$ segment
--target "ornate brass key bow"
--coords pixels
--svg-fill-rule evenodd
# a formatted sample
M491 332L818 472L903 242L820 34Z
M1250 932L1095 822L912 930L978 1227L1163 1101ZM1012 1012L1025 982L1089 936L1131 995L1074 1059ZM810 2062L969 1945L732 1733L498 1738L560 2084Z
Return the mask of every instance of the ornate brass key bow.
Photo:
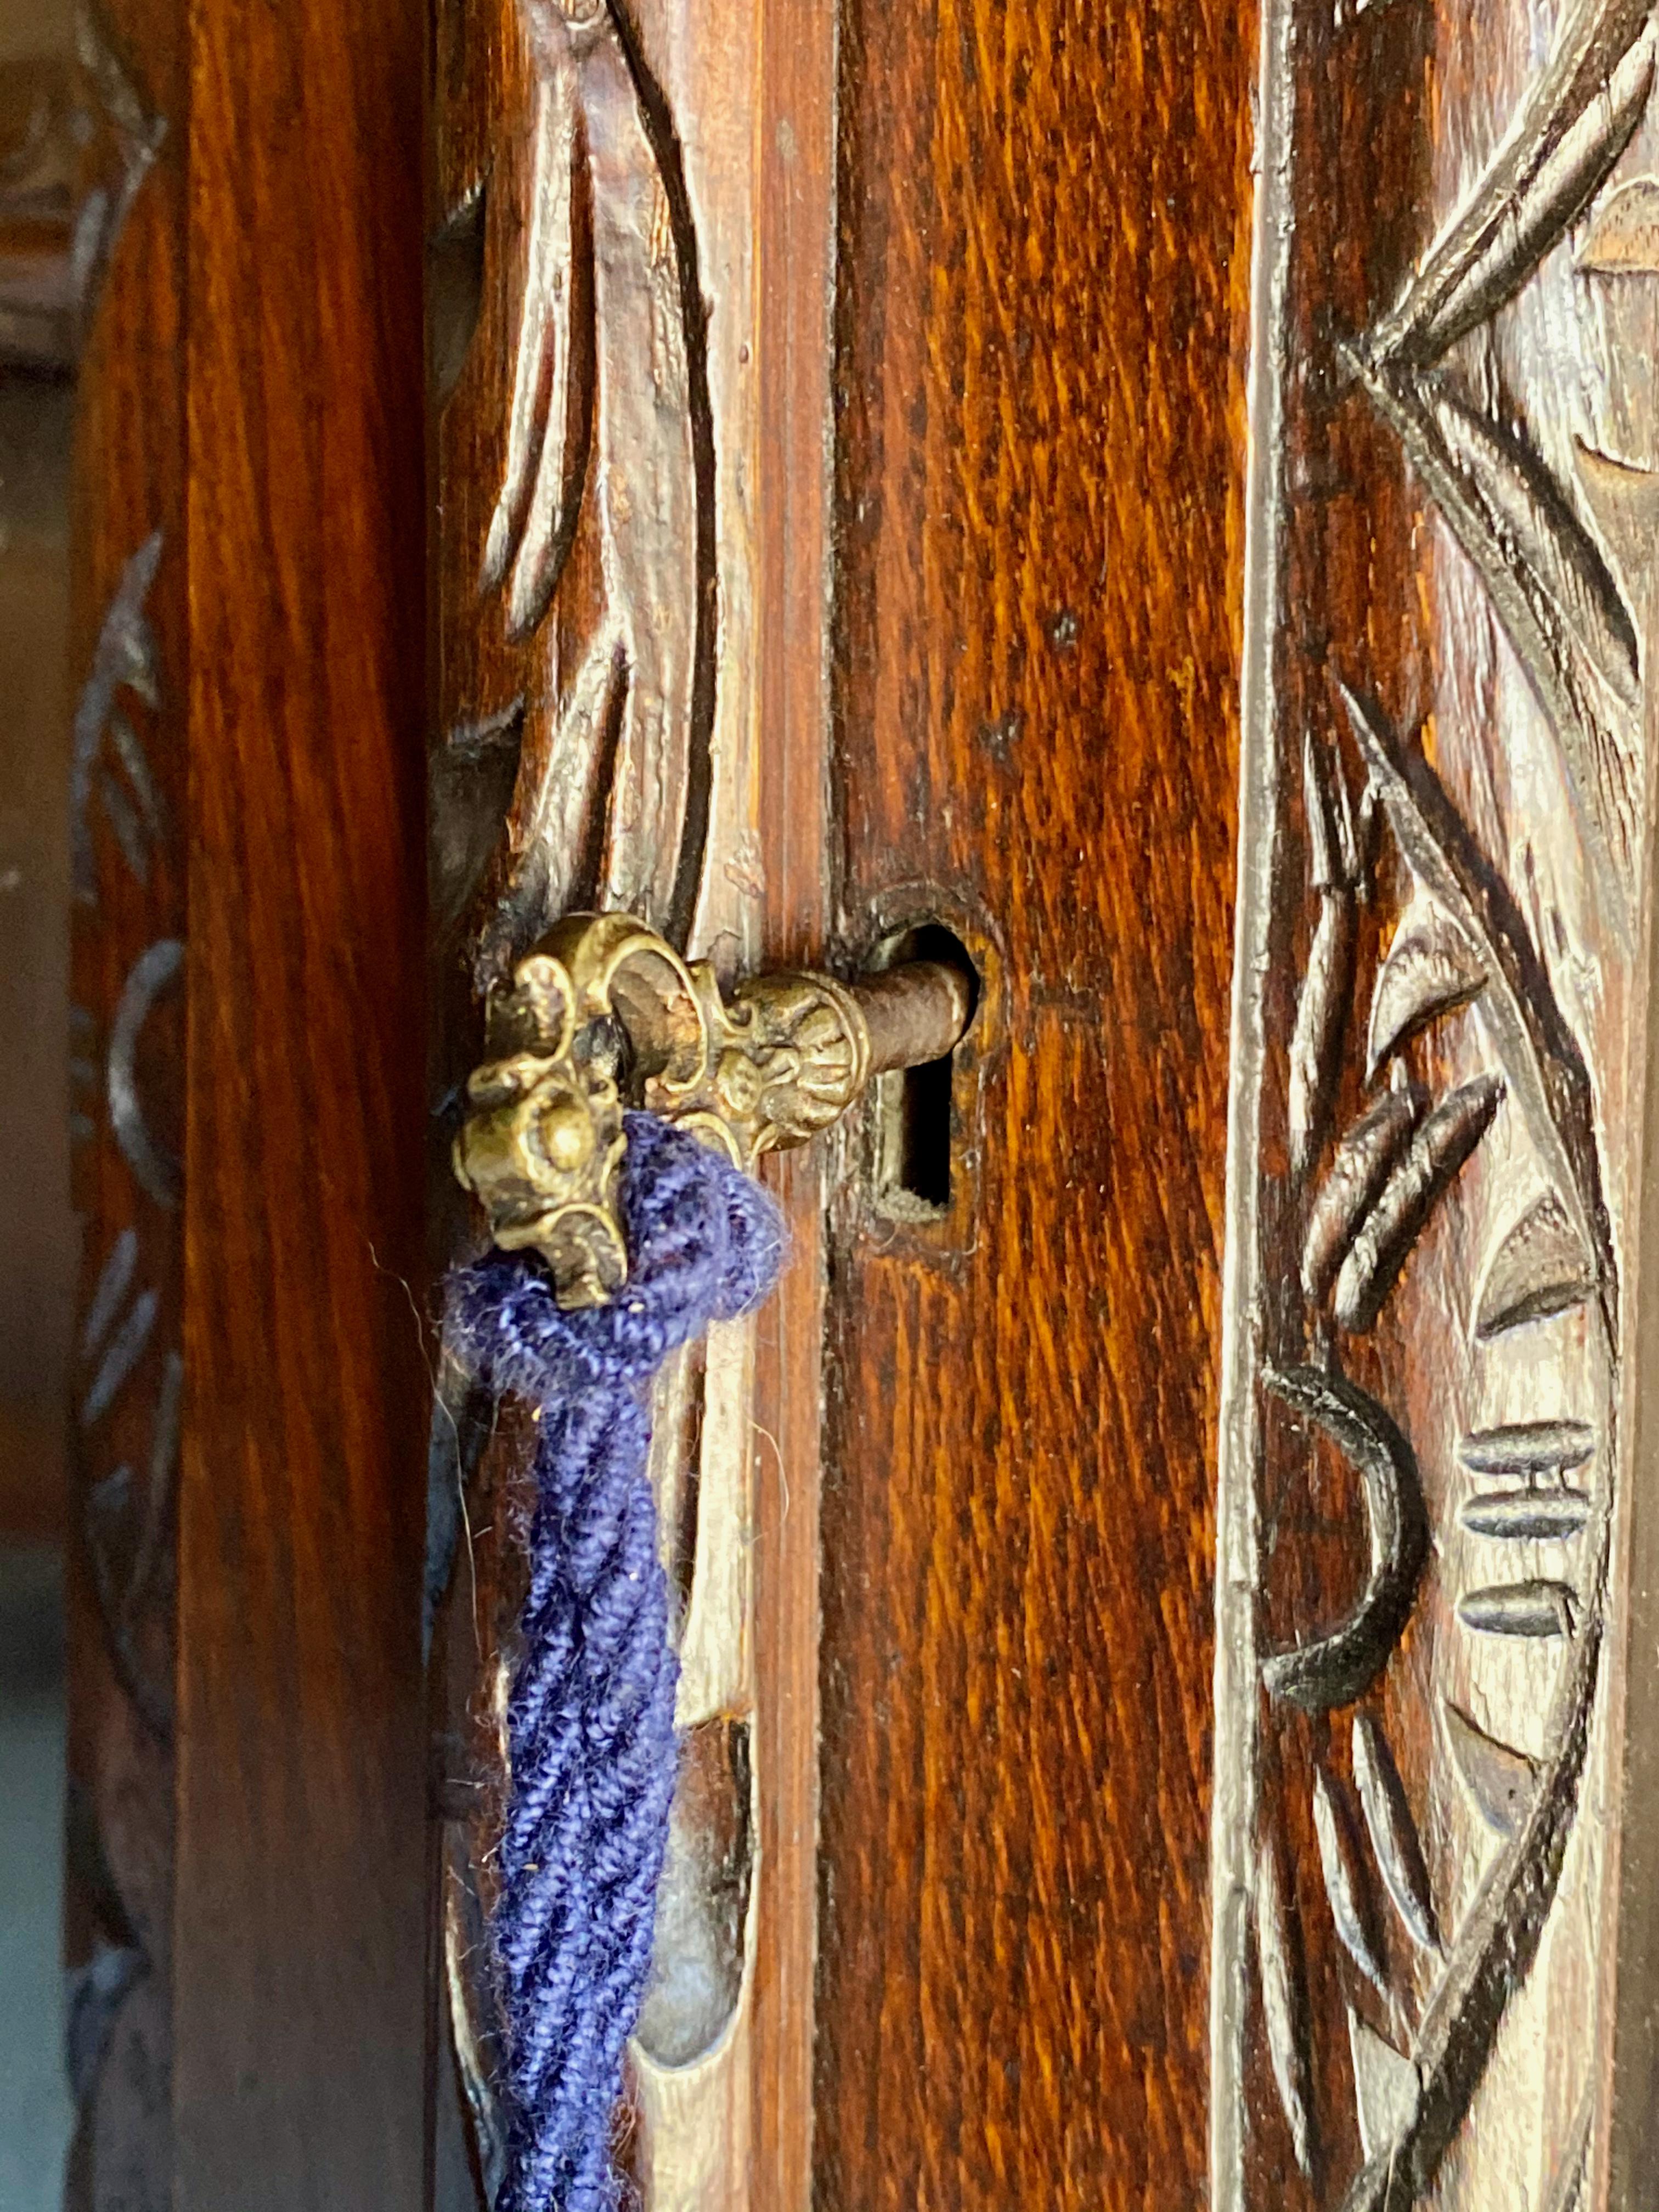
M623 1091L665 1118L693 1129L747 1169L765 1152L800 1145L835 1122L877 1073L943 1057L962 1036L973 1009L971 977L945 963L916 960L848 986L819 973L783 972L741 982L727 1003L708 963L686 961L647 925L625 914L568 917L516 966L510 986L492 994L487 1013L487 1058L468 1081L469 1115L453 1147L456 1175L487 1208L494 1241L505 1249L534 1249L548 1261L560 1305L570 1310L606 1303L627 1279L626 1249L617 1201L624 1148Z

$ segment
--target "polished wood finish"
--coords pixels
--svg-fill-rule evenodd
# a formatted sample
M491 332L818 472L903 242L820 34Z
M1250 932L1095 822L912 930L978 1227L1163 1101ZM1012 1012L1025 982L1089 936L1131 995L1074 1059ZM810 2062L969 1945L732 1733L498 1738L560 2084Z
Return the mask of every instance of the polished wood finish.
M817 2122L817 2199L838 2209L1191 2205L1202 2193L1212 1466L1229 977L1251 29L1248 11L1134 4L1083 11L1044 3L1019 10L849 9L843 18L838 359L837 799L842 926L855 944L925 918L946 921L981 964L981 1011L954 1068L950 1211L918 1224L847 1182L834 1206L823 1554L824 1723Z
M76 447L77 679L100 750L75 976L89 1073L76 1192L87 1221L82 1309L96 1370L125 1328L142 1356L113 1376L112 1408L88 1420L78 1375L73 1734L88 1819L72 1821L71 1962L103 1960L106 2039L83 2048L88 2086L70 2202L88 2208L411 2207L419 2197L424 2051L420 1593L426 1407L422 1229L423 915L421 26L404 12L174 9L165 0L127 0L92 14L82 45L100 203Z
M384 2L261 11L112 0L86 64L106 198L87 345L77 514L77 684L106 658L78 998L93 1051L74 1478L76 1774L85 1790L70 1954L116 1992L88 2074L74 2201L179 2209L424 2203L477 2212L489 2128L478 1907L504 1782L496 1673L514 1659L528 1425L475 1394L426 1320L434 1272L476 1247L447 1158L486 983L567 907L638 904L730 979L787 960L851 975L939 952L942 930L972 959L979 1002L947 1072L886 1079L834 1142L769 1170L794 1237L792 1264L753 1330L728 1330L665 1383L656 1475L700 1489L688 1619L702 1602L682 1817L717 1836L750 1893L725 2022L686 2062L649 2024L624 2147L650 2212L1488 2211L1508 2160L1548 2211L1642 2200L1644 1859L1620 1858L1619 1785L1645 1772L1624 1614L1650 1535L1623 1444L1597 1462L1610 1567L1582 1589L1454 1577L1536 1502L1474 1496L1462 1473L1557 1384L1630 1422L1650 872L1646 767L1601 821L1571 756L1601 733L1595 679L1644 713L1652 617L1650 397L1627 366L1651 317L1651 125L1613 182L1644 188L1592 247L1555 175L1544 323L1520 295L1413 349L1344 354L1380 323L1536 76L1528 23L1448 6L1248 11L1205 0L443 0L423 27ZM1576 1898L1483 2087L1425 2051L1426 2120L1376 2042L1429 2021L1442 1943L1489 1864ZM1421 1029L1383 1040L1415 1130L1419 1087L1446 1099L1401 1255L1302 1297L1308 1210L1385 1077L1366 1065L1354 1013L1389 975ZM1489 1840L1569 1800L1557 1744L1447 1731L1446 1653L1510 1631L1540 1644L1590 1616L1611 1655L1586 1705L1583 1796L1595 1816L1547 1866ZM1364 1481L1310 1441L1334 1349L1424 1440L1419 1508L1367 1553ZM1276 1698L1319 1672L1322 1634L1371 1573L1382 1659L1340 1680L1329 1712ZM1641 10L1607 0L1595 18L1585 131L1613 131ZM1590 1272L1581 1282L1547 1207L1509 1249L1512 1170L1564 1160ZM1420 752L1480 850L1436 875L1407 799ZM1477 1698L1493 1726L1550 1701L1513 1653ZM439 1383L422 1674L422 1547L430 1357ZM168 1364L183 1350L175 1596ZM1422 1805L1430 1932L1399 1808Z
M418 1621L427 1388L422 1307L422 538L419 27L404 9L220 6L191 18L187 392L191 873L185 1351L189 1383L180 1497L179 1887L175 1981L177 2208L409 2205L419 2189L422 2082L422 1747Z

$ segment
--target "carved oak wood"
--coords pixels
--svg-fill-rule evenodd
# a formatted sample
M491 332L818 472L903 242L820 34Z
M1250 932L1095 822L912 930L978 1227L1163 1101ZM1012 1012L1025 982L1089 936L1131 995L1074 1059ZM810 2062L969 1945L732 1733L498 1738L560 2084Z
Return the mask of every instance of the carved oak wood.
M441 1260L469 1248L447 1159L458 1084L478 1057L477 991L566 911L596 905L634 911L726 977L823 944L832 9L556 4L437 11L431 330L437 482L433 793L438 1141L432 1200ZM820 1182L810 1162L780 1176L796 1233L788 1284L759 1322L726 1326L676 1365L660 1391L653 1471L680 1607L682 1782L659 1917L655 1984L633 2048L632 2163L650 2206L806 2200L813 1893ZM437 2201L469 2205L492 2188L499 2134L490 2082L494 2001L480 1936L503 1765L497 1721L520 1591L526 1438L445 1355L432 1467L435 1804L443 1974L434 2112Z
M1638 1394L1635 1324L1653 902L1650 701L1654 521L1654 37L1646 6L1571 0L1545 21L1509 8L1264 12L1245 580L1244 712L1219 1474L1212 1918L1211 2194L1216 2206L1581 2206L1645 2202L1613 2109L1612 2052L1647 1996L1620 1972L1620 1817L1626 1722L1641 1735L1641 1662L1628 1636Z
M930 1098L889 1089L823 1158L778 1164L796 1255L778 1301L667 1379L655 1470L680 1601L686 1751L653 1993L622 2130L649 2206L1006 2208L1640 2204L1653 2081L1651 1734L1642 1723L1655 1517L1644 1510L1644 1190L1651 861L1653 27L1628 0L1267 3L1261 25L1203 0L884 9L857 0L441 0L427 61L409 11L109 2L84 41L91 188L71 238L74 320L84 343L76 755L82 1276L76 1579L77 2204L480 2206L491 2179L490 1993L479 1947L503 1777L496 1699L514 1650L527 1437L422 1331L426 1280L477 1235L447 1164L484 984L566 908L627 904L725 975L815 957L851 971L943 921L975 956L981 1013ZM419 1264L421 945L430 988L428 1270ZM432 931L419 913L422 718ZM424 128L428 384L417 338Z
M419 1316L421 880L421 34L404 10L185 9L164 0L98 0L78 33L86 169L71 238L74 319L82 344L74 495L76 702L72 758L76 1196L84 1224L71 1435L70 2053L80 2109L67 2200L87 2212L414 2203L420 2188L423 2065L418 1465L425 1393Z
M167 123L182 111L185 67L179 14L163 0L142 0L82 18L76 98L89 123L74 229L72 319L82 334L75 462L70 820L72 966L70 1065L74 1201L83 1226L69 1427L71 1490L67 1554L70 1729L65 1911L69 2069L78 2118L65 2183L76 2212L166 2203L174 2166L173 2121L176 1528L183 1387L182 951L187 908L184 396L180 337L186 214L183 149Z

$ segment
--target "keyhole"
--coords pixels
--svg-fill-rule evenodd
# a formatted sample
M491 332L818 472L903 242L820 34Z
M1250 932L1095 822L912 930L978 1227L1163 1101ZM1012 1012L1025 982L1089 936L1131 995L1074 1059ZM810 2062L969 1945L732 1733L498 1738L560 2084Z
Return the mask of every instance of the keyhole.
M877 1084L878 1147L877 1203L891 1218L918 1222L940 1219L949 1213L952 1194L952 1151L955 1052L931 1061L883 1075ZM974 965L960 939L942 924L928 923L910 927L883 945L877 965L884 969L902 961L931 960L954 967L973 979L975 999L979 984Z

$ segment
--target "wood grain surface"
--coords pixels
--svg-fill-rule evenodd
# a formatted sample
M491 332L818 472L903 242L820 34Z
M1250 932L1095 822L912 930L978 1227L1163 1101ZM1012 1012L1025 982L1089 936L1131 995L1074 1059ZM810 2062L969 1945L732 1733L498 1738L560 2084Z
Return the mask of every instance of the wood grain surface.
M843 925L855 939L930 915L951 924L981 961L984 1003L954 1072L951 1205L943 1219L907 1222L850 1188L835 1214L823 1555L823 1744L817 2136L817 2201L835 2212L1191 2205L1203 2191L1212 1509L1233 847L1244 306L1249 278L1250 10L1151 4L1001 9L969 3L927 11L853 5L843 18L838 410L837 781Z
M191 15L186 390L190 837L185 1351L188 1386L179 1510L178 1869L175 2007L176 2212L295 2212L310 2206L410 2208L421 2193L425 2021L420 1591L428 1384L422 1346L424 496L421 185L422 35L419 16L389 4L269 9L234 1Z
M631 905L730 975L824 955L829 909L826 847L836 9L823 0L677 0L574 16L514 0L447 1L435 10L430 204L434 457L431 758L434 1034L431 1242L443 1261L476 1246L447 1158L459 1085L478 1055L481 984L565 907ZM742 2203L804 2207L810 2190L817 1716L817 1592L824 1162L819 1156L775 1170L793 1231L787 1279L754 1326L754 1389L720 1394L736 1416L658 1455L658 1477L695 1495L686 1617L706 1621L692 1682L702 1740L743 1729L752 1789L732 1820L732 1781L685 1816L710 1868L740 1865L747 1910L714 1899L729 2012L667 2060L648 2016L635 2044L624 2151L647 2207L715 2212ZM487 1896L504 1777L495 1717L495 1669L513 1664L523 1571L522 1519L510 1510L532 1439L505 1411L492 1449L469 1436L467 1382L450 1362L458 1449L435 1433L434 1508L453 1528L435 1552L434 1904L452 1948L436 1987L431 2188L441 2212L477 2203L492 2124L471 2124L462 2081L493 2008L471 1914ZM721 1525L738 1533L720 1566L738 1599L724 1613L702 1540ZM519 534L501 575L491 567L504 483L533 481L502 510ZM488 2110L488 2048L467 2085Z

